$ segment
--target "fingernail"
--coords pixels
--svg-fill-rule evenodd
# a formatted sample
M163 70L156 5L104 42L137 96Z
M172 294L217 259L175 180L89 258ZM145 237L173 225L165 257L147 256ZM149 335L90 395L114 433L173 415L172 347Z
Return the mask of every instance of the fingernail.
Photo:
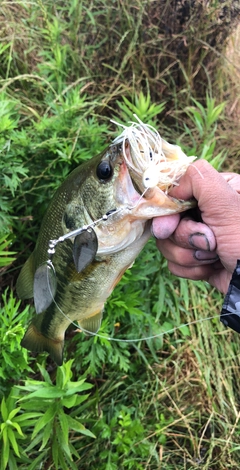
M199 261L215 261L219 258L215 251L213 252L197 250L197 251L194 252L194 258L198 260Z
M210 245L208 240L205 234L199 232L197 233L191 234L189 237L189 244L194 248L198 248L201 250L206 250L210 251Z

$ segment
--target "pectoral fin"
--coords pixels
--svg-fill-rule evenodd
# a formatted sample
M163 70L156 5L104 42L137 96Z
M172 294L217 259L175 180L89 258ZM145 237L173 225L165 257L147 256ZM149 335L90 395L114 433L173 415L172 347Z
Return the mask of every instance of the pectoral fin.
M42 335L36 328L32 322L29 327L26 333L21 342L21 346L31 351L38 352L43 352L45 351L49 353L51 357L56 363L57 365L61 366L63 362L63 356L64 340L53 340Z
M95 315L88 318L82 320L78 322L81 329L82 327L83 331L86 330L86 332L95 333L98 331L101 325L102 317L102 311L101 311Z
M23 267L17 280L16 286L17 294L20 299L28 299L33 297L33 293L34 273L34 260L33 255L32 253L25 263Z

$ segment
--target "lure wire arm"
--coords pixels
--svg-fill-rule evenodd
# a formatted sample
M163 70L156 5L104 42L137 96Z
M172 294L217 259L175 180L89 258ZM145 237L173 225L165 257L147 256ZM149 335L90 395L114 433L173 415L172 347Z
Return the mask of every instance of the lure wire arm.
M51 259L53 255L54 255L56 250L56 246L60 243L61 243L70 238L75 237L81 233L87 230L92 230L96 225L102 221L105 221L113 214L122 210L122 208L117 209L115 208L109 211L100 218L90 224L86 225L83 225L83 226L79 228L69 232L66 234L61 236L57 239L50 239L49 242L48 255L49 253L49 259L46 263L50 262L52 265Z

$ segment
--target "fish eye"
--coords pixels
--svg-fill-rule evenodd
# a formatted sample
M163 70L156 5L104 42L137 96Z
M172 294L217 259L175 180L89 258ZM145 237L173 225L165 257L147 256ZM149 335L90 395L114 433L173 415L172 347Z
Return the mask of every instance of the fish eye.
M99 179L100 180L106 180L110 179L113 173L113 170L109 162L107 161L101 161L97 167L96 172L97 176Z

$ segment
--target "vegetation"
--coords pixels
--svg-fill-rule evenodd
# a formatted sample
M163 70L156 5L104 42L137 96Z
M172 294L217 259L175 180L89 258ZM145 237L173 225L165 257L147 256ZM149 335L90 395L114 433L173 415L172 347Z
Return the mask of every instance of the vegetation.
M205 158L215 166L238 171L240 150L237 125L232 116L240 95L235 78L240 68L225 55L227 40L236 25L239 14L239 2L234 0L205 2L199 0L182 2L136 0L132 2L100 0L95 1L7 0L0 4L1 29L0 34L0 273L1 300L0 311L0 469L83 469L113 470L117 469L238 470L240 454L239 373L240 360L238 335L223 328L218 319L223 297L205 283L177 279L168 272L166 263L151 240L114 291L106 305L103 323L98 337L86 337L81 333L74 335L71 330L67 333L64 366L57 368L46 354L30 354L19 345L30 317L35 314L32 306L15 298L15 287L20 268L34 247L42 218L53 193L71 170L106 147L118 131L110 119L126 123L135 113L146 122L155 125L167 140L181 145L188 154ZM110 336L122 341L110 341Z

